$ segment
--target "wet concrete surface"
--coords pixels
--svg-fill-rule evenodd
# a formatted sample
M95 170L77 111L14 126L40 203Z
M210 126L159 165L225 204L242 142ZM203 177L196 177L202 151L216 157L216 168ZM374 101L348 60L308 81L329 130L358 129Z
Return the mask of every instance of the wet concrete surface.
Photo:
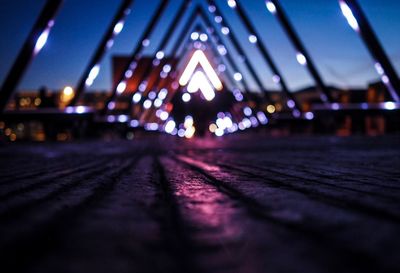
M0 272L6 272L260 272L400 272L400 138L396 136L369 138L305 137L265 138L258 136L243 135L221 139L178 140L166 137L132 141L2 145L0 151Z

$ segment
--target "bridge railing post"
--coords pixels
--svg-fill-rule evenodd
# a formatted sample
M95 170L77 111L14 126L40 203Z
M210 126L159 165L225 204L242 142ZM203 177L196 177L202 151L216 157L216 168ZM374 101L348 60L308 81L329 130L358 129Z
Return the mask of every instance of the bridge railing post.
M125 21L125 19L130 12L130 7L133 3L133 0L123 0L123 1L112 21L106 32L103 37L98 47L81 77L76 88L74 97L70 104L72 106L77 104L82 94L87 87L91 86L98 75L100 70L100 63L105 54L112 46L114 42L115 37L122 31Z
M315 64L303 43L288 18L285 12L280 4L278 0L266 0L266 6L267 10L277 17L279 21L293 45L297 52L296 57L297 61L302 65L305 66L314 80L317 87L321 93L320 99L325 103L332 102L333 99L328 88L325 84Z
M45 5L36 21L16 59L3 84L0 91L0 114L4 111L11 96L17 87L29 65L35 57L39 53L46 43L51 30L54 25L56 16L62 5L65 0L48 0Z
M375 69L380 76L382 81L386 86L393 100L398 103L400 102L400 81L395 70L381 44L373 30L365 14L356 0L338 0L343 14L346 18L350 26L360 35L374 60L375 60Z

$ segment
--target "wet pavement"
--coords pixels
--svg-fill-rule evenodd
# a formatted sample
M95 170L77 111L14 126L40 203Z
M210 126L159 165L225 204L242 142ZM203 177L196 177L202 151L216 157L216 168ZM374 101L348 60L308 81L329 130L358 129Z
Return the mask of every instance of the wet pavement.
M304 137L264 138L257 136L244 135L219 139L178 140L168 137L133 141L0 145L0 272L250 272L400 272L400 138L396 136L369 138Z

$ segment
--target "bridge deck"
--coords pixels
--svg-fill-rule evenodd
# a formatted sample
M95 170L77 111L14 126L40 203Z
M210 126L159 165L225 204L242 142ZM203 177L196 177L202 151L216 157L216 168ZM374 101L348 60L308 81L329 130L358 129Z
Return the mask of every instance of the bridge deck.
M111 143L100 142L57 144L20 144L0 147L0 272L256 272L400 272L399 256L400 250L400 137L368 138L327 138L323 137L303 138L265 139L255 137L237 136L223 141L199 140L184 143L169 138Z

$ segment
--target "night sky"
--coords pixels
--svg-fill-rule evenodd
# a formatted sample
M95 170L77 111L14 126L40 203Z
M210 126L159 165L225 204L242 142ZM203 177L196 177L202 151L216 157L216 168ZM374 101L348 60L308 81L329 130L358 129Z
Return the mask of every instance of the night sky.
M369 54L356 33L348 25L341 13L337 0L282 0L281 2L322 74L326 83L344 87L364 87L370 82L378 79ZM121 2L114 0L67 0L59 14L46 46L32 64L18 89L36 89L43 85L56 89L68 85L75 86L88 61ZM251 15L253 21L292 91L308 86L313 83L305 69L296 62L294 50L276 19L266 9L263 0L240 0L247 14ZM0 0L0 29L3 38L0 44L0 79L2 83L46 0ZM400 75L400 0L359 0L371 23L396 69ZM123 31L118 37L112 49L103 61L101 71L92 88L96 90L106 90L111 88L111 56L115 54L126 54L130 53L159 2L158 0L136 0ZM225 0L216 0L219 6L241 39L267 88L276 88L271 80L271 73L252 44L248 42L246 33L238 17L227 5ZM162 18L153 36L152 44L144 53L152 53L168 24L175 15L181 0L172 0ZM193 3L202 3L206 7L204 0L194 0ZM181 24L176 33L181 29ZM228 43L228 49L232 49Z

